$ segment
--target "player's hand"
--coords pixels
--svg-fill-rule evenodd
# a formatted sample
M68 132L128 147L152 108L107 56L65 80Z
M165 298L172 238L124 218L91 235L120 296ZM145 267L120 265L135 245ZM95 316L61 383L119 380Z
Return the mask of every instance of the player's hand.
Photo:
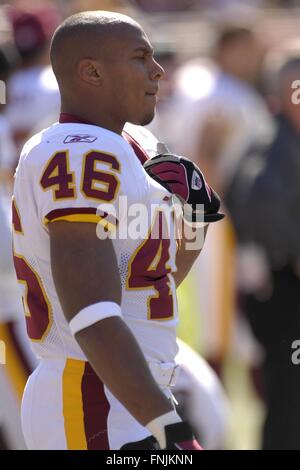
M181 422L172 424L165 426L166 446L165 450L197 450L199 451L203 449L198 442L195 437L190 426L187 422Z
M159 443L157 439L153 435L139 441L126 443L119 450L199 450L203 450L199 443L195 438L191 429L188 423L183 421L164 426L164 434L163 439L165 446Z
M191 222L195 222L201 220L208 223L217 221L223 219L224 215L218 212L220 208L220 199L218 195L207 183L201 171L197 165L186 157L179 156L168 153L164 153L156 156L144 163L144 168L150 176L179 198L183 204L187 204L190 210L184 212L184 217ZM203 205L201 210L198 205Z
M192 430L190 426L187 422L183 422L174 408L168 412L161 415L155 418L146 425L147 429L151 432L152 436L156 439L160 449L163 450L203 450L195 438Z

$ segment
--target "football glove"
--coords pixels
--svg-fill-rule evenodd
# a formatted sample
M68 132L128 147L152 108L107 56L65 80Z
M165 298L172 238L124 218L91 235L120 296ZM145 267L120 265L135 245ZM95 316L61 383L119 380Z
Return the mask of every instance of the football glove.
M186 422L180 422L178 423L172 424L165 426L166 446L165 450L203 450L193 434L190 425Z
M207 183L201 171L197 165L186 157L179 156L169 153L162 153L148 160L144 163L144 168L151 177L163 186L170 192L178 197L183 204L187 204L188 210L184 210L184 218L190 222L196 222L200 220L208 223L215 222L224 218L224 214L219 213L220 205L220 199L218 195ZM201 210L198 205L202 205Z
M159 444L161 450L203 450L202 448L195 438L190 426L187 422L183 422L174 409L156 418L147 424L147 427Z

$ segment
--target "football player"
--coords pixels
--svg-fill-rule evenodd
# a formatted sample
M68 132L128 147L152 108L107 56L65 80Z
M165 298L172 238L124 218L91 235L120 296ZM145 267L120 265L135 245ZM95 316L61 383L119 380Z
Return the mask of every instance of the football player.
M17 153L13 141L9 124L3 112L3 106L1 106L0 115L0 338L1 346L0 369L0 449L26 449L21 429L20 410L21 400L26 381L32 369L31 358L34 362L33 356L30 352L28 341L23 341L25 336L25 324L14 271L11 249L12 239L10 217L11 212L10 205L13 175L13 166ZM0 85L5 84L15 65L16 52L12 40L4 11L0 8L0 22L5 31L6 39L0 42ZM5 101L1 95L1 104ZM1 93L6 90L2 86Z
M27 382L22 405L22 425L28 449L201 449L188 424L182 421L174 407L170 386L175 384L178 368L174 360L177 352L176 335L177 316L176 287L184 279L200 250L187 250L183 238L178 249L172 216L166 223L167 209L173 206L172 193L188 206L186 224L203 232L203 223L198 224L200 204L205 224L221 219L219 198L206 183L200 170L187 159L165 153L148 161L145 152L128 132L122 133L126 121L144 125L153 119L159 82L164 72L154 59L152 46L142 28L128 16L107 12L84 12L66 19L54 34L51 46L51 60L61 93L62 111L59 122L31 138L24 146L16 173L13 204L14 262L18 280L22 288L28 335L41 362ZM128 217L133 213L138 202L145 210L138 237L129 230L124 238L120 229L129 228Z
M27 379L33 369L35 358L30 350L28 342L25 338L25 326L23 314L13 267L11 248L12 240L10 217L10 191L12 187L12 178L11 165L15 158L15 153L7 123L4 117L0 115L0 134L1 138L0 165L0 285L0 339L4 345L4 356L0 364L0 388L1 392L0 409L0 448L26 449L21 429L20 412L21 399Z

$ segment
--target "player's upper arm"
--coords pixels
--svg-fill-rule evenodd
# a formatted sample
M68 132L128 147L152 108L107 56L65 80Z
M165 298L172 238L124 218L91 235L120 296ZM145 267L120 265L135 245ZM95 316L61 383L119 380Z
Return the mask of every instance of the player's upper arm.
M59 299L68 322L81 310L87 306L102 301L111 301L121 305L121 289L116 256L111 239L100 240L96 234L96 224L90 223L70 223L66 221L49 222L50 248L52 274Z

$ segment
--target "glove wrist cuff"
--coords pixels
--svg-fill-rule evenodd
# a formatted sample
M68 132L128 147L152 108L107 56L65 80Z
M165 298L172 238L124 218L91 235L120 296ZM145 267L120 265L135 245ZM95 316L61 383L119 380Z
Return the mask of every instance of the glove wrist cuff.
M198 229L203 228L209 225L209 222L195 222L188 219L184 217L183 219L185 224L192 228L193 229Z
M186 203L182 205L183 211L183 219L186 224L193 228L202 228L209 224L208 223L205 219L205 216L203 212L198 212L195 210L193 210L192 206Z
M151 433L155 437L159 444L161 449L165 449L167 444L166 440L166 436L165 427L169 425L182 422L180 416L173 410L156 418L149 422L146 426Z

